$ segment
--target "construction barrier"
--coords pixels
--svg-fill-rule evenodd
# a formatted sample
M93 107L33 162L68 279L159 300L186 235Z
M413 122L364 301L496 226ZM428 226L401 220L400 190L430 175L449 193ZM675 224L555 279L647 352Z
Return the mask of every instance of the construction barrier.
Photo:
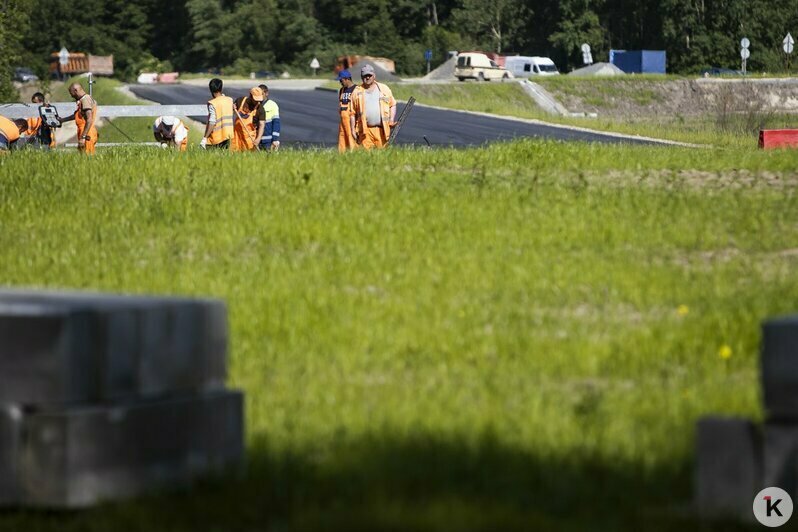
M759 148L764 149L794 148L798 146L798 129L771 129L767 130L760 130L759 141Z

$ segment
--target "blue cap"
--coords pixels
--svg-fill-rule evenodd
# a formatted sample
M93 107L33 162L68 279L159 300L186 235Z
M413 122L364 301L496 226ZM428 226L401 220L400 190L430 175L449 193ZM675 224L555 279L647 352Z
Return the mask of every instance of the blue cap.
M349 71L345 69L346 70L342 70L338 73L337 80L339 81L343 79L351 79L352 77Z

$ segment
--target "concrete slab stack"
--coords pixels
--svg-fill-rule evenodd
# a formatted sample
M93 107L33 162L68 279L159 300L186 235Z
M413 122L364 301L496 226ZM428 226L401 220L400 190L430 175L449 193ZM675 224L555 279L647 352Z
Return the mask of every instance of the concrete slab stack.
M764 423L758 426L751 421L734 418L711 417L700 420L697 426L696 449L696 506L700 513L706 516L738 517L747 520L753 520L752 505L758 492L767 487L779 487L788 492L794 500L798 500L798 315L769 320L764 323L761 358L762 394L765 414Z
M240 466L243 460L243 394L225 389L227 337L226 308L217 300L9 290L0 290L0 505L64 508L89 506L103 500L133 496L149 490L186 485L195 477Z

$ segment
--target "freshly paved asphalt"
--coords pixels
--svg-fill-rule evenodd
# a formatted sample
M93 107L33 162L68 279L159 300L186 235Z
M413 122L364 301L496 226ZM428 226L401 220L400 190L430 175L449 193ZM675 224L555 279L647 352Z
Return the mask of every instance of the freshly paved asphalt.
M434 146L471 146L521 137L536 137L567 141L648 144L644 139L624 139L598 133L570 130L556 127L416 106L410 113L397 138L398 144L427 146L427 141ZM337 98L336 92L321 90L294 90L272 89L270 96L279 104L282 127L282 140L284 144L298 146L337 146L338 123ZM140 97L163 104L203 104L210 98L207 88L187 85L131 85L130 90ZM228 87L225 92L228 96L237 97L247 93L246 89ZM400 103L397 110L397 117L404 105ZM193 118L204 122L205 116Z

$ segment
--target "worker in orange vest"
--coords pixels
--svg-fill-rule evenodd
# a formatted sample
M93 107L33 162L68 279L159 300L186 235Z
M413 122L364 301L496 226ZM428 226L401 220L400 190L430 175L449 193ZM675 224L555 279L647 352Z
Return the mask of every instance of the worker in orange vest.
M263 112L261 105L264 99L264 93L260 87L255 87L250 90L250 95L240 97L234 101L235 115L234 135L231 146L232 151L252 151L258 149L260 139L262 135L265 123L258 118Z
M27 118L28 127L26 132L26 136L29 140L29 145L48 150L56 147L55 138L55 134L53 130L44 123L43 119L40 117ZM45 96L40 92L35 92L31 98L31 102L40 106L45 104Z
M188 130L179 118L169 115L157 117L153 124L153 134L156 141L164 148L172 147L177 149L182 152L187 151L188 137Z
M213 98L208 101L208 118L205 132L200 144L203 149L207 146L223 149L230 149L230 145L234 135L234 126L233 119L235 109L233 99L223 94L223 83L221 79L215 78L209 82L209 89Z
M20 139L22 134L26 131L28 125L26 120L22 119L11 120L0 115L0 155L7 153L16 142Z
M350 103L352 93L356 87L348 70L341 70L337 78L341 85L341 87L338 92L339 106L339 122L338 149L340 153L353 150L358 146L353 136L350 121L350 116L351 112Z
M387 146L391 128L395 126L396 102L389 87L384 84L377 82L375 71L372 65L366 64L361 69L362 84L354 89L351 98L350 126L354 134L353 139L365 149L380 148Z
M64 122L74 120L76 124L78 133L78 150L83 153L90 155L95 153L95 149L98 137L98 132L95 126L98 115L98 107L96 102L90 95L86 93L82 86L76 82L69 86L69 92L77 104L76 112L61 120Z

